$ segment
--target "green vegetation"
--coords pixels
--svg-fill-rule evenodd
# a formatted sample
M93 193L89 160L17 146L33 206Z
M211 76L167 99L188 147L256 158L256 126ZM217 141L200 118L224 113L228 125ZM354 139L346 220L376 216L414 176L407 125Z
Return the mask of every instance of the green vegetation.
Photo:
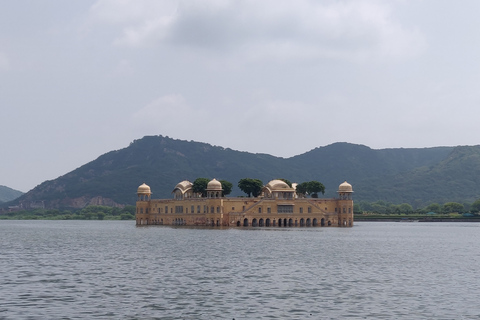
M467 203L447 202L443 204L433 203L423 207L419 207L415 208L411 205L407 203L395 204L383 201L370 202L364 201L354 202L354 213L359 214L363 213L368 214L391 215L399 214L404 215L418 214L422 215L427 214L459 215L466 214L479 215L479 212L474 204L480 204L480 199L471 204Z
M248 195L248 197L252 196L255 197L259 196L263 187L263 183L260 179L243 178L238 182L238 186L242 191Z
M229 181L224 180L220 180L220 182L222 186L223 192L223 196L226 196L230 194L232 190L233 186Z
M477 215L480 211L480 199L479 199L475 201L471 204L470 209L472 213L476 213Z
M325 197L335 197L338 185L346 179L353 186L355 199L372 202L381 199L390 203L408 203L414 208L424 207L432 203L445 203L451 201L460 203L476 201L480 187L480 146L443 147L416 149L390 149L374 150L365 146L345 143L337 143L315 149L300 155L285 159L264 154L253 154L191 141L183 141L161 136L148 136L133 142L126 148L107 153L71 172L51 181L46 181L12 202L5 202L2 206L16 205L21 201L27 203L42 201L49 208L73 207L77 203L82 203L97 196L119 204L134 204L136 199L135 190L144 181L151 187L155 198L168 198L173 187L180 181L186 179L192 180L199 176L208 177L218 177L230 181L238 181L247 175L266 182L286 175L292 182L309 181L323 181ZM235 186L230 192L234 196L252 193Z
M206 188L207 190L208 183L210 180L206 178L197 178L193 183L192 189L194 193L201 193L203 198L207 196Z
M443 204L433 203L426 206L414 209L409 203L393 204L383 201L370 202L362 201L354 204L354 212L356 220L409 220L432 221L446 221L457 220L480 221L480 215L474 204L476 203L480 204L480 199L471 204L467 203L447 202Z
M5 186L0 185L0 203L11 201L19 197L23 194L23 192L16 190L10 188Z
M318 198L318 194L320 191L323 195L325 192L325 186L321 183L317 181L311 181L307 182L303 182L297 185L296 190L297 190L297 194L300 194L304 196L310 195L313 198Z
M135 220L135 206L126 206L123 208L103 206L88 206L82 209L72 210L44 209L24 210L6 213L0 215L0 220Z
M354 202L354 212L356 219L361 220L421 219L425 220L440 219L480 219L480 199L472 203L467 203L447 202L443 204L436 203L432 203L424 207L413 208L409 203L394 204L384 201L378 201L372 202L362 201ZM135 206L126 206L123 208L104 206L88 206L82 209L61 210L55 209L42 209L22 210L0 214L0 220L135 220ZM257 180L254 185L257 186L262 184L256 179L240 179L245 183Z

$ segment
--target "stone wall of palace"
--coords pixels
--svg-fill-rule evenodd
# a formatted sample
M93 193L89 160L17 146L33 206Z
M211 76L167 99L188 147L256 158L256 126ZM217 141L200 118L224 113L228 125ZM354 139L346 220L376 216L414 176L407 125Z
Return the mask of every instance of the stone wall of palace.
M304 198L282 199L256 198L192 198L181 200L170 199L162 200L152 200L148 198L137 202L137 209L136 220L137 225L175 225L198 226L261 226L265 227L272 226L296 226L300 227L307 226L336 226L349 227L353 225L353 201L349 199L322 199Z

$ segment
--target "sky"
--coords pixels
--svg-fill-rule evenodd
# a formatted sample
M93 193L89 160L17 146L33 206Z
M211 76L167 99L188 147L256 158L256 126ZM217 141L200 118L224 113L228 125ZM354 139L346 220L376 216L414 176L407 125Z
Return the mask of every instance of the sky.
M0 1L0 184L25 192L46 180L53 180L97 158L107 152L127 147L132 141L147 135L162 135L177 139L204 142L237 150L289 157L336 142L349 142L375 148L414 148L480 144L480 89L480 1L406 0L379 1L257 0L163 0L42 0Z

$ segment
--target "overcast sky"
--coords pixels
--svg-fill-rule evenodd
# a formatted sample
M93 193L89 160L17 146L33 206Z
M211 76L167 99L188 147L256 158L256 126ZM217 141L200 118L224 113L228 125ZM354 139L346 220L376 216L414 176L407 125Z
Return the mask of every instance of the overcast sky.
M373 148L422 147L480 144L480 1L452 1L430 0L400 1L333 1L284 0L221 1L217 0L185 1L103 0L96 1L56 0L0 1L0 106L1 118L0 184L26 192L46 180L54 179L110 151L127 147L129 143L146 135L165 135L177 139L199 141L243 151L289 157L339 141L363 144Z

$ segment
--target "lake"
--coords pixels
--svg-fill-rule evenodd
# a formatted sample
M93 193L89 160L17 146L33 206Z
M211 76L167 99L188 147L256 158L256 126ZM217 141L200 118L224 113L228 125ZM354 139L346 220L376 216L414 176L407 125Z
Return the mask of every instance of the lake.
M480 279L477 274L480 264L480 223L435 223L357 222L353 228L245 228L219 229L158 226L135 227L135 221L0 221L0 319L337 319L480 319Z

